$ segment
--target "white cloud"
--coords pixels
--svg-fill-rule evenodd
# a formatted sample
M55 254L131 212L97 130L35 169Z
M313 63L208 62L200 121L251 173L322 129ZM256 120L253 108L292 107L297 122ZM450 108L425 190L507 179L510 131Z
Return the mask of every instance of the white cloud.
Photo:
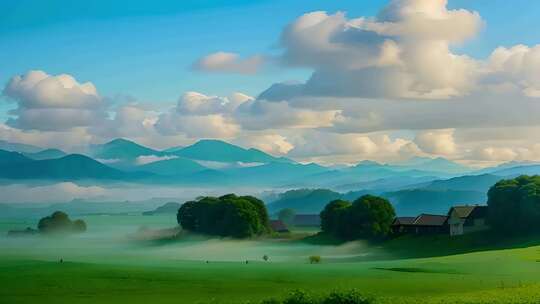
M137 157L136 162L139 165L143 165L165 160L169 160L179 158L176 156L165 156L147 155L143 155L145 156L141 156Z
M3 90L3 94L17 103L18 107L10 113L14 118L8 119L8 124L17 128L27 130L64 131L77 127L84 127L96 124L106 118L102 100L93 84L89 82L79 83L71 75L63 74L55 76L49 75L42 71L30 71L23 75L18 75L12 78Z
M315 72L307 82L303 91L307 95L416 98L445 98L466 94L471 90L477 76L477 62L467 56L454 54L450 50L450 44L460 43L474 36L482 26L483 22L477 13L464 10L447 10L447 1L435 0L394 0L375 18L361 18L347 19L344 13L340 12L330 15L325 12L315 12L306 14L298 18L283 31L280 42L284 49L282 60L287 65L315 68Z
M263 56L254 56L243 59L236 53L220 52L216 52L200 59L194 64L194 68L197 70L208 72L234 73L243 74L253 74L257 72L264 62Z
M423 131L417 134L415 140L414 138L414 143L423 151L430 154L439 155L452 156L456 153L457 149L454 139L454 134L455 130L451 129L445 130L439 130Z

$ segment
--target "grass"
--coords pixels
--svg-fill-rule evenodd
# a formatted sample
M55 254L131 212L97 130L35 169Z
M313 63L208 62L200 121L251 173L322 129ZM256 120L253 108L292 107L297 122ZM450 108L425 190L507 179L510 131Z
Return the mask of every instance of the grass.
M444 245L443 237L411 238L399 238L386 243L367 247L361 244L350 243L337 246L304 244L294 240L265 240L250 242L200 240L178 244L138 245L115 238L109 242L91 237L64 241L44 239L14 240L0 240L0 303L16 304L21 303L164 303L255 303L273 297L281 300L294 289L306 290L318 297L336 290L343 291L354 289L364 295L374 297L378 303L537 303L540 298L540 247L530 240L508 245L503 242L486 251L472 237L467 236ZM321 255L321 264L309 264L308 257L313 254ZM262 252L270 254L270 262L261 261ZM467 246L475 247L464 254ZM62 256L65 262L59 263L58 256Z

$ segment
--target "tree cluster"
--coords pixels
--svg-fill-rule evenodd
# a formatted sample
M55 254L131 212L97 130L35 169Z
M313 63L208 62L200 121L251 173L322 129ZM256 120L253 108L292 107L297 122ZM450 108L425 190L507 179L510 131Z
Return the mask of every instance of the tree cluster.
M264 204L261 200L251 196L237 196L233 194L229 194L221 197L203 197L195 201L189 201L183 204L178 211L177 216L178 223L186 230L203 234L214 235L225 237L244 238L263 234L269 232L270 230L268 213Z
M540 228L540 176L521 176L514 179L502 180L496 183L488 192L488 222L491 228L500 232L509 234L539 232Z
M391 231L391 225L395 217L395 212L393 207L389 201L380 197L369 195L364 195L352 203L344 200L335 200L329 203L320 214L321 220L321 228L323 232L345 240L378 238L387 236Z
M87 228L86 223L82 220L78 220L72 221L66 213L60 211L56 211L51 215L43 218L39 220L38 226L38 230L43 233L71 232L76 233L80 233L85 232Z

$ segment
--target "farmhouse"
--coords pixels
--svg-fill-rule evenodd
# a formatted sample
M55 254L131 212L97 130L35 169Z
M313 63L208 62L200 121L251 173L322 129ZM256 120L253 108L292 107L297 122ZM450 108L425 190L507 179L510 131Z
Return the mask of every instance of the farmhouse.
M318 214L299 214L294 216L293 223L294 226L303 227L320 227L321 223L320 215Z
M488 210L488 206L477 206L479 205L472 206L466 205L464 206L456 206L451 208L448 213L448 223L451 236L457 235L461 235L473 232L489 229L486 223L486 219Z
M280 233L286 233L290 232L289 230L284 223L280 220L271 220L270 223L270 227L271 227L273 231Z
M447 216L441 215L425 214L421 214L416 217L399 217L395 219L392 225L392 229L395 233L400 234L416 234L420 235L433 234L446 233L448 229L446 224L447 220Z
M393 222L392 225L392 232L395 234L402 234L413 233L414 231L414 226L413 224L416 218L414 217L396 217Z

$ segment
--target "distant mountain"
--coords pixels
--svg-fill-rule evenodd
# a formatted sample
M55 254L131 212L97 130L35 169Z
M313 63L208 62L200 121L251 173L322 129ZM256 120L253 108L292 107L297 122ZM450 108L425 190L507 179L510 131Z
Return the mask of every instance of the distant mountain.
M484 168L476 171L475 173L478 174L490 174L495 172L518 167L525 167L529 166L540 165L540 163L531 161L511 161L509 162L503 163L493 167Z
M31 145L18 143L14 143L2 140L0 140L0 149L3 150L14 152L27 153L35 153L40 151L44 149L43 148Z
M394 164L395 166L402 167L409 169L414 169L424 171L438 172L442 172L452 174L461 174L473 171L472 169L452 161L446 159L441 157L436 158L422 157L415 157L406 161Z
M270 213L274 213L278 212L282 209L289 208L293 209L298 213L319 213L330 201L342 198L342 194L326 189L300 189L296 190L291 190L278 195L277 200L270 203L267 207Z
M540 175L540 165L529 165L527 166L522 166L512 167L495 171L491 173L491 174L504 177L511 177L521 175Z
M277 162L272 162L267 164L258 166L238 168L223 170L229 177L231 179L239 183L246 184L269 185L273 185L277 186L281 184L286 184L301 180L315 174L327 171L326 168L316 164L300 164Z
M484 175L479 175L463 176L452 178L445 180L439 180L433 181L429 183L421 189L432 190L452 190L471 191L475 191L485 193L489 190L489 188L499 181L502 177L490 174L482 174Z
M184 146L174 146L176 147L167 148L169 149L162 150L162 152L167 153L171 153L176 152L184 148Z
M373 182L373 181L400 177L405 178L423 178L426 180L447 177L449 175L445 173L424 171L389 165L380 164L375 162L368 161L364 161L355 166L342 169L329 170L310 176L298 181L297 185L302 187L313 186L336 189L341 188L347 188L343 185L352 185ZM360 187L355 189L362 189Z
M126 160L133 160L140 156L148 156L152 155L159 156L163 155L163 152L158 151L138 144L134 142L125 139L116 139L101 145L94 145L90 147L90 154L95 158L100 159L104 159L111 160L109 159Z
M22 154L18 152L13 152L2 150L0 150L0 168L4 165L17 165L23 163L31 162L32 160L28 158Z
M293 162L288 159L275 157L256 149L246 149L218 140L200 140L194 144L174 152L172 154L186 158L197 160L220 162L234 162L257 163L282 162L291 163Z
M33 153L23 153L25 156L34 160L39 160L52 159L59 158L63 157L67 155L66 153L58 149L46 149L41 151Z
M140 176L136 174L131 175L109 167L88 157L81 155L73 154L58 159L40 160L35 160L23 159L17 156L10 155L19 161L18 162L10 163L3 162L0 166L0 178L21 179L60 179L65 180L88 179L128 179Z
M176 202L169 202L165 204L155 209L155 210L143 212L143 215L149 215L168 214L176 214L181 206L181 204Z
M161 175L172 176L183 176L206 170L207 168L192 160L183 158L176 158L172 159L159 161L139 166L135 169L138 171L145 172L149 172Z

